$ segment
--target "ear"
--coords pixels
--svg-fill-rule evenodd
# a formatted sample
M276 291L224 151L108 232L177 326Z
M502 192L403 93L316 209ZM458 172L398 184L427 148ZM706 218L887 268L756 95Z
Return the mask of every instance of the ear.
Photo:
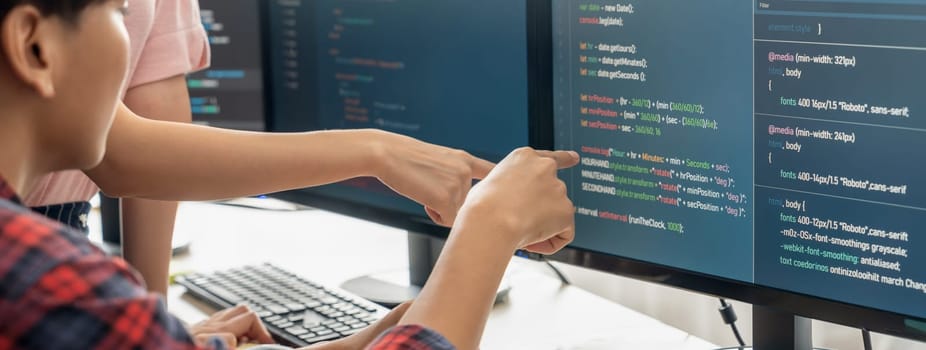
M11 72L27 86L43 97L50 98L55 95L55 89L52 71L52 65L49 59L53 56L55 27L61 23L53 23L56 19L44 16L36 7L29 5L21 5L13 8L0 25L0 43L2 43L2 52L10 66Z

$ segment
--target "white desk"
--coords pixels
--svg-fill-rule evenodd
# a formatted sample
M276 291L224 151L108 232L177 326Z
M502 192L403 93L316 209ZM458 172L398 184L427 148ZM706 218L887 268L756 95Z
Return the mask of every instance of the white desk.
M321 211L289 212L272 212L199 203L183 203L179 212L176 230L178 235L191 235L193 243L189 254L175 259L172 264L172 271L208 271L263 262L271 262L315 281L335 286L351 278L378 272L401 271L407 267L406 234L402 231ZM559 282L543 273L544 265L515 258L508 276L512 289L508 303L497 306L491 315L482 342L483 349L704 349L715 349L714 345L639 313L591 294L573 286L562 287ZM203 319L208 309L185 295L182 287L172 286L168 295L169 309L185 321L192 323Z

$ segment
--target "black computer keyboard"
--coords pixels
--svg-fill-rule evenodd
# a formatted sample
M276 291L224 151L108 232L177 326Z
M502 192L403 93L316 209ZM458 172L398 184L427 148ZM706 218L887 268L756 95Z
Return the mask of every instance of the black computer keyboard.
M188 289L190 294L216 307L225 308L245 303L261 317L268 329L281 344L300 347L320 342L333 340L356 333L385 316L389 310L352 294L311 282L297 275L270 264L264 264L237 268L206 274L192 274L180 277L175 281Z

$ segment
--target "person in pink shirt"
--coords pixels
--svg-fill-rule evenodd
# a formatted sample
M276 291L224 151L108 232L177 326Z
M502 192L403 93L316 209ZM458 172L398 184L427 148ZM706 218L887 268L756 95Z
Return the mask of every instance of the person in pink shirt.
M58 172L41 179L24 198L24 203L40 213L85 231L90 199L100 190L111 196L123 198L123 257L142 273L150 290L166 295L171 244L177 205L174 200L214 200L320 185L355 176L377 176L388 185L424 205L436 222L450 226L469 188L471 179L484 177L492 168L492 164L459 151L427 144L402 136L371 130L281 135L236 132L160 121L188 123L192 120L185 74L207 67L210 57L207 35L202 25L197 0L128 0L130 10L124 20L130 37L130 67L103 163L93 170Z

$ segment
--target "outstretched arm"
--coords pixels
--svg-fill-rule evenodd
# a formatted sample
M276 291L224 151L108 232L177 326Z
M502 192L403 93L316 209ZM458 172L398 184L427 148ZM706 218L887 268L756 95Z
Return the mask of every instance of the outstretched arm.
M407 137L376 130L336 131L278 134L232 131L201 126L150 120L139 117L124 106L120 106L109 136L108 151L102 164L86 173L107 193L114 196L166 200L210 200L267 193L326 184L361 176L375 176L393 189L429 208L429 214L440 224L451 225L470 188L472 179L485 177L494 165L460 151L421 142Z

